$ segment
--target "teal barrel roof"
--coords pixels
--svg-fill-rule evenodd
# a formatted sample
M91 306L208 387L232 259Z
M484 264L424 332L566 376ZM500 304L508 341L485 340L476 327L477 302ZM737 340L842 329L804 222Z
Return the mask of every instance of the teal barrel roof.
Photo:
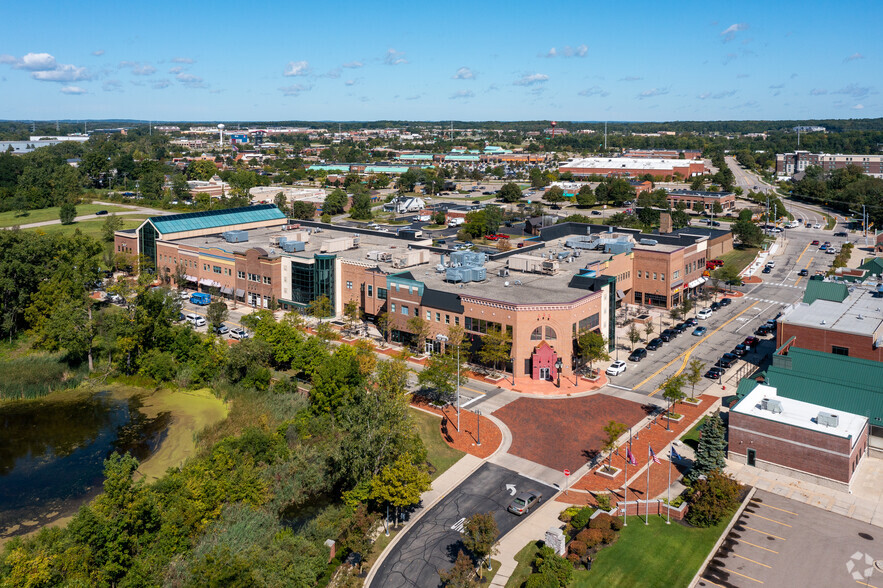
M147 220L162 234L165 235L180 232L227 227L233 225L274 220L284 220L287 216L274 204L252 206L172 215L152 217Z

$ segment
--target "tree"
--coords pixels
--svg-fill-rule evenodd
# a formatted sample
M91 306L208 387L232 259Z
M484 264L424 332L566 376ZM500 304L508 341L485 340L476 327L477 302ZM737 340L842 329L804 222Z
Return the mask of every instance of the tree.
M644 331L648 341L649 341L655 330L655 326L653 322L652 318L645 323L644 327Z
M561 202L565 199L564 193L562 188L558 186L553 186L544 192L543 199L548 202L554 204Z
M76 212L75 204L69 201L62 204L60 208L59 215L62 225L68 225L73 223L77 213Z
M693 468L688 475L689 479L695 481L702 475L706 475L715 471L722 471L726 464L726 452L725 429L718 411L708 416L702 427L694 461Z
M284 193L279 191L274 198L274 202L277 207L284 214L288 215L289 212L288 201Z
M472 560L461 549L452 568L446 571L440 571L438 575L446 588L478 588L479 584L476 580L474 566Z
M642 338L640 333L635 324L632 323L629 328L627 332L627 337L631 344L631 349L634 350L635 344L639 342Z
M458 374L458 364L456 356L449 353L431 354L423 369L417 375L418 382L423 388L432 390L434 399L441 402L448 402L451 395L456 389L457 382L462 380L462 374Z
M333 308L329 297L324 294L311 301L308 305L308 313L314 318L318 319L327 318L333 316Z
M717 201L715 201L712 206L712 210L713 214L718 215L722 214L723 213L723 209L721 204Z
M341 189L337 188L327 195L323 204L323 214L335 215L343 213L349 200L347 194Z
M670 426L671 410L672 406L675 405L686 397L682 390L683 384L683 378L680 376L672 375L665 380L662 385L663 396L669 403L669 424Z
M190 162L186 170L187 177L194 180L207 181L217 174L218 168L212 161L201 159L196 161Z
M386 466L372 479L370 495L372 499L387 503L396 508L396 519L401 508L417 504L420 500L422 493L430 489L431 485L429 475L422 466L415 465L410 454L404 453L393 463Z
M226 303L222 301L217 301L209 304L206 314L206 321L208 325L209 332L213 332L218 327L228 318L228 309Z
M343 314L347 322L347 327L348 331L353 332L356 326L362 319L363 314L357 301L353 300L346 303L344 306Z
M352 206L350 212L352 219L365 220L372 218L372 205L370 195L364 191L358 191L353 194L352 199Z
M610 359L607 342L601 334L595 331L582 331L577 338L578 357L584 362L588 362L591 371L593 368L594 361L606 361Z
M311 203L303 201L296 201L291 203L290 208L290 216L294 219L311 220L315 217L316 207Z
M495 372L499 363L509 361L512 339L508 332L498 328L489 328L487 333L482 339L482 346L478 353L480 360L484 363L489 363L493 365Z
M498 206L492 205L483 209L484 214L485 228L488 234L494 234L498 231L503 219L502 209Z
M440 210L435 212L432 216L432 220L433 224L438 225L444 225L446 222L446 211Z
M629 428L624 424L611 420L604 426L603 430L607 435L607 436L602 445L602 450L608 452L608 469L612 467L612 454L618 450L617 441Z
M581 186L575 197L578 206L584 208L593 206L597 203L596 197L590 185L586 184Z
M426 340L429 334L430 326L428 322L418 315L416 314L408 319L406 325L408 330L413 336L412 340L416 353L422 353L425 347Z
M383 344L389 343L389 339L394 325L392 318L388 312L384 312L377 317L377 326L382 338Z
M704 369L706 364L698 359L694 359L690 362L685 378L686 383L691 384L691 401L694 397L695 391L695 385L701 381L702 377L702 372Z
M467 519L461 532L461 537L464 545L479 562L480 575L483 579L483 568L482 563L497 552L496 545L499 534L498 528L492 512L484 514L478 513Z
M720 471L715 470L708 473L705 479L694 481L688 495L688 500L690 504L686 517L687 522L696 527L709 527L717 525L738 506L742 487L736 480Z
M763 240L763 233L757 225L749 220L743 220L741 219L731 224L731 230L735 238L744 245L750 247L755 247L761 244Z
M740 286L742 285L742 279L737 269L732 265L725 265L717 269L714 274L715 279L729 285Z
M685 294L681 300L680 306L683 318L686 319L689 312L693 307L693 303Z
M102 237L104 241L109 243L114 241L115 232L123 228L123 220L115 214L110 214L105 220L102 226Z
M500 190L500 198L507 203L513 203L522 199L522 192L520 187L514 183L505 183Z

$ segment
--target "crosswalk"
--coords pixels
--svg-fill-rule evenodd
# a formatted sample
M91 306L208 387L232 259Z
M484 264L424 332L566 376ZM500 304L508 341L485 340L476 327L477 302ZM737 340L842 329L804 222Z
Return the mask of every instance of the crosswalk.
M778 300L774 300L755 297L749 296L744 296L745 299L759 302L779 304L784 306L788 303Z

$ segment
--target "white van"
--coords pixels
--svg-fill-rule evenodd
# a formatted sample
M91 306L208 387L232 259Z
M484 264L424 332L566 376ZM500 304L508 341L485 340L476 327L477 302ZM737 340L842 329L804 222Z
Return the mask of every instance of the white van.
M201 327L206 325L205 319L201 316L195 313L186 313L185 316L185 320L190 323L197 327Z
M709 308L703 308L697 312L697 318L702 320L709 319L712 315L712 310Z

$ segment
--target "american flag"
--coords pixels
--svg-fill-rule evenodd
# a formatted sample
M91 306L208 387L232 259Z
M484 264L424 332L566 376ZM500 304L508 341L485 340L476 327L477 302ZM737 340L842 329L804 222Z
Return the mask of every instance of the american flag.
M655 454L651 447L648 446L650 456L653 461L657 464L661 464L661 463Z

